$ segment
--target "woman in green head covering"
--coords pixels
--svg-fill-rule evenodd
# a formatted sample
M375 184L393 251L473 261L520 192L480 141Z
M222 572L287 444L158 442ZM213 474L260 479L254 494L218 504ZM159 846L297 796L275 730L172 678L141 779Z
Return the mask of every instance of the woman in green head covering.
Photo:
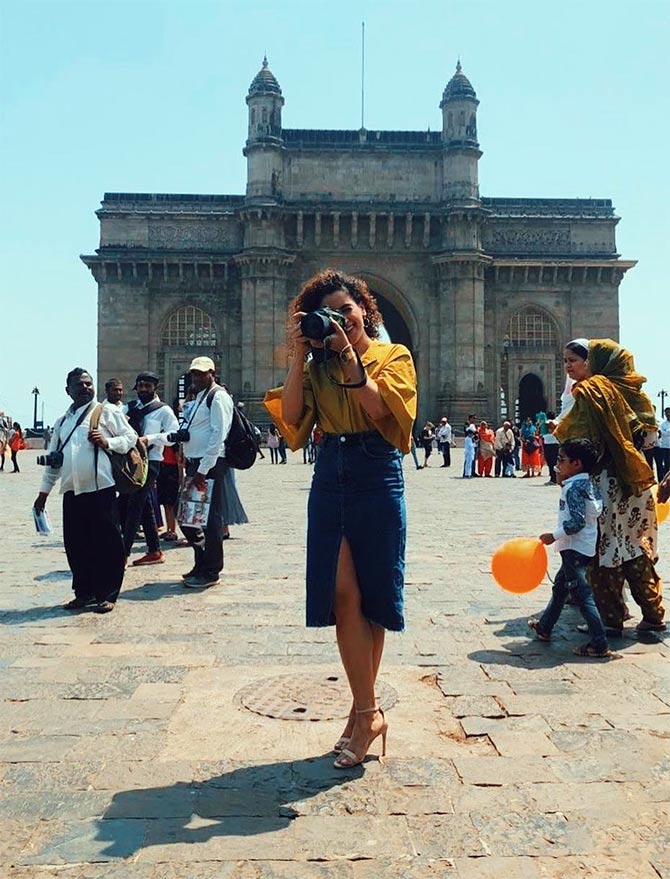
M624 582L628 582L633 598L642 610L643 618L637 628L641 631L659 631L665 629L660 578L653 567L657 559L657 527L655 503L651 488L656 480L641 450L649 436L654 436L657 429L653 406L641 387L647 379L635 372L632 354L610 339L580 340L567 343L564 353L565 374L574 382L572 389L573 405L556 426L555 435L560 442L576 438L589 438L601 452L599 471L594 475L603 499L604 509L599 521L600 531L597 556L590 577L598 607L606 626L621 630L627 613L623 595Z

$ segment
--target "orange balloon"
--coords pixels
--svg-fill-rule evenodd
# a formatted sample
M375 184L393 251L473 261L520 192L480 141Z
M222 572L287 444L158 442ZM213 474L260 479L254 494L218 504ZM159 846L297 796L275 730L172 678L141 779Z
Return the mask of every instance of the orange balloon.
M536 538L517 538L508 541L500 546L493 554L491 565L492 573L498 584L507 591L515 593L526 593L538 587L546 575L548 564L548 559L545 545Z
M665 503L659 503L657 497L658 491L658 487L657 485L654 494L656 505L657 522L660 526L668 517L670 513L670 501L666 501Z

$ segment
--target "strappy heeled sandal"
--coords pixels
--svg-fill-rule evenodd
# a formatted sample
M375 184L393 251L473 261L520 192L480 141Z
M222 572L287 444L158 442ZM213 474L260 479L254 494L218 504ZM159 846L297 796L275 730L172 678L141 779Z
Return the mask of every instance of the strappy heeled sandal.
M386 742L388 727L388 723L385 719L384 710L377 706L374 707L355 711L356 715L380 713L382 717L383 723L379 730L373 732L368 740L364 753L361 757L347 748L343 748L334 762L334 767L340 769L349 769L363 763L373 741L381 735L382 739L382 748L379 760L380 763L384 763L386 755Z
M349 743L351 739L351 736L342 735L335 744L332 749L334 753L339 754ZM347 726L348 726L353 712L356 710L352 708L349 717L347 721Z

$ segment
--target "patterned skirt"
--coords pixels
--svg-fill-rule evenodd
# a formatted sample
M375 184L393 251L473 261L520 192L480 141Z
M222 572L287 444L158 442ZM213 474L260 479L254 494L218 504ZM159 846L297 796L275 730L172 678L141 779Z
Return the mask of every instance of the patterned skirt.
M598 546L599 564L604 567L613 568L646 554L654 563L657 559L657 539L658 531L655 502L651 489L644 490L639 497L625 495L620 482L617 478L604 471L595 478L603 500L603 512L599 520L599 541Z

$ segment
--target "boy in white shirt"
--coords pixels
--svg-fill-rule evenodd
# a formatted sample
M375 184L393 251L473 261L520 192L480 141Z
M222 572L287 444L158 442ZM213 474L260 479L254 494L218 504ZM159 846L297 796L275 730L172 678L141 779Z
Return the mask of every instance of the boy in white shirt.
M579 656L611 659L619 657L608 648L606 632L586 576L586 568L595 555L598 535L597 519L602 512L603 505L590 474L599 456L592 443L586 439L574 439L564 443L559 448L556 467L558 481L562 488L559 504L558 526L555 531L541 534L539 538L545 545L554 544L561 556L561 566L555 578L550 602L540 618L528 620L528 624L540 641L550 641L552 630L559 618L569 594L582 613L588 627L590 638L588 643L575 649L574 653Z

